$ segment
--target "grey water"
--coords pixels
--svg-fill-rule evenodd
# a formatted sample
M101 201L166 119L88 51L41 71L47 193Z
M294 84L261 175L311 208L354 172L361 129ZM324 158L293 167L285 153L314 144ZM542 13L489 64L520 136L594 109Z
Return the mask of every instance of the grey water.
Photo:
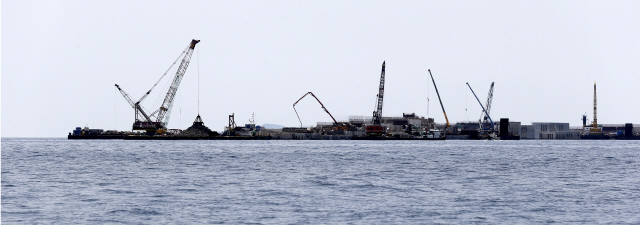
M223 141L219 140L175 141L74 140L1 138L1 219L3 224L457 224L461 223L512 224L567 223L588 224L640 224L640 141L387 141Z

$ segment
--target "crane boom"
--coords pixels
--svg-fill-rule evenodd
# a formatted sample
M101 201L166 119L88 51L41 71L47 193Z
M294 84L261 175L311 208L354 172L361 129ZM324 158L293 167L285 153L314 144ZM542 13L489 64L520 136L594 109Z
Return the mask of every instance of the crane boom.
M150 117L142 108L139 101L134 103L130 95L120 88L118 84L115 84L115 85L123 96L132 107L135 111L135 119L134 128L136 123L141 123L138 121L140 121L139 117L140 117L144 118L147 124L151 124L153 122L152 121Z
M376 125L380 126L382 121L381 122L383 103L384 90L385 76L385 61L383 61L381 75L379 88L379 92L377 96L378 98L377 104L376 111L373 112L373 124Z
M185 73L190 62L191 57L195 48L196 44L201 41L193 39L190 44L190 46L185 54L180 65L177 70L176 74L161 106L157 116L156 122L161 124L162 128L166 128L168 124L173 103L174 98L181 81Z
M130 96L131 95L128 95L125 91L120 88L118 84L115 84L115 85L119 91L127 101L133 108L135 108L135 104Z
M295 105L301 100L305 97L310 94L312 96L318 101L321 106L322 109L331 117L335 124L339 123L335 120L335 119L326 108L323 104L312 92L309 92L305 94L293 104L294 111L296 112L296 116L297 115L300 122L301 128L302 126L302 124L299 116L296 109L295 110Z
M481 103L479 99L473 90L468 83L467 81L466 85L467 84L474 95L479 103L483 110L483 111L487 117L488 117L490 121L492 126L491 129L492 130L494 129L495 125L488 113L485 109L485 108Z
M599 127L597 120L597 102L596 87L596 83L594 80L594 90L593 109L593 113L592 128L589 129L590 134L598 135L602 134L602 129L600 128Z
M437 95L439 99L440 104L443 111L444 116L447 124L446 123L445 131L446 129L446 128L450 127L449 121L448 119L439 94L436 84L432 75L430 69L428 71L430 75L436 91Z
M376 111L373 112L372 125L366 126L366 134L369 136L382 136L386 135L387 129L385 126L382 126L382 112L384 92L385 74L385 61L383 61L381 75L379 88L379 92L377 96Z
M494 82L492 82L487 97L488 95L487 99L486 108L487 114L490 114L491 110L492 101L493 95L494 86ZM487 122L488 118L484 113L481 114L480 125L480 126L484 126L488 121Z

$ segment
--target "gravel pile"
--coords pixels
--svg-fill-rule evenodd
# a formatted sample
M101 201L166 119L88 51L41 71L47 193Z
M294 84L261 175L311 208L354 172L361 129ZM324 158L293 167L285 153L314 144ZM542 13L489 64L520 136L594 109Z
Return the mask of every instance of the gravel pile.
M178 134L178 136L187 137L209 137L210 135L213 131L211 130L206 126L204 124L201 119L200 115L198 115L192 126Z

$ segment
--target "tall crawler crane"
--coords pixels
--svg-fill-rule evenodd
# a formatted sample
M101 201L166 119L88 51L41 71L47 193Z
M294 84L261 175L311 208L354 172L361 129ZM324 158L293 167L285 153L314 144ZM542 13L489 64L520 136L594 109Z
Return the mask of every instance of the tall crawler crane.
M161 133L166 132L175 95L182 79L190 62L195 46L201 41L193 39L187 47L170 67L152 87L152 88L143 95L138 101L134 102L128 93L122 90L118 84L115 85L126 100L135 109L135 120L133 124L133 130L144 130L150 133ZM151 114L147 113L140 104L151 92L168 72L184 54L184 57L183 57L161 106Z
M372 125L366 127L366 133L370 135L382 135L386 133L386 127L382 125L382 116L383 98L384 94L385 72L385 61L383 61L380 81L379 90L377 97L376 111L373 112Z
M495 125L490 116L485 108L481 103L479 99L473 90L468 83L468 82L466 83L476 98L482 108L484 113L488 118L491 124L491 128L489 130L493 132Z
M486 114L490 114L491 110L492 101L493 95L494 86L494 82L492 82L489 90L487 99L486 108L487 113ZM479 123L482 129L482 127L488 126L489 122L488 119L489 118L485 115L484 111L481 115Z

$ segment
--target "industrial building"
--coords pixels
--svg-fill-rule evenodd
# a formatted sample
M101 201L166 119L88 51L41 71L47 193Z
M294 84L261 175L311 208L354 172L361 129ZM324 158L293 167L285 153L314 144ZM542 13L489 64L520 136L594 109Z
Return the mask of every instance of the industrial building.
M513 122L509 121L508 124L508 135L515 136L521 136L521 122ZM501 123L497 123L496 126L497 126L496 130L501 130ZM499 134L502 135L504 134Z
M619 135L617 136L627 135L627 131L631 131L629 132L630 134L628 135L634 136L640 129L639 125L635 125L635 127L632 123L629 123L625 124L601 124L599 125L601 129L603 134L612 135Z

